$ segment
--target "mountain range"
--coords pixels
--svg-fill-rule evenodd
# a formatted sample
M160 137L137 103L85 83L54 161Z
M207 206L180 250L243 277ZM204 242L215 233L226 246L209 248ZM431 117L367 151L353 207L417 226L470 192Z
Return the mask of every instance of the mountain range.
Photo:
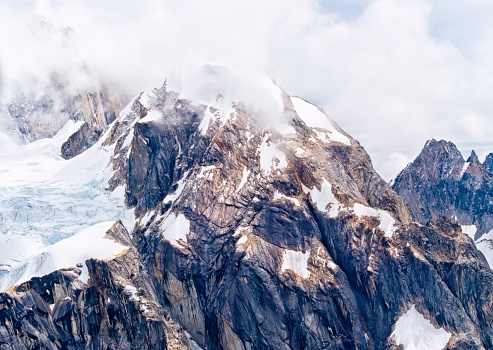
M54 137L18 146L3 136L2 210L3 226L12 225L3 233L6 248L0 250L4 271L0 281L0 349L409 349L493 349L493 273L478 240L489 245L492 154L481 164L474 154L465 162L454 144L430 140L416 160L400 173L392 187L378 175L363 147L332 120L323 110L299 97L291 96L268 78L247 75L225 66L182 64L169 75L162 87L139 94L116 116L120 100L105 92L82 95L83 118L70 117ZM13 243L20 236L25 243L19 248ZM470 237L473 224L478 230Z

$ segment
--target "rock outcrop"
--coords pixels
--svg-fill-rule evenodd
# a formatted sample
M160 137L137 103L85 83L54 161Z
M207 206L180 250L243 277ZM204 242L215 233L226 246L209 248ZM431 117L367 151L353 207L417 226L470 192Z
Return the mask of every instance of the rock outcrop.
M392 187L404 200L411 214L418 222L425 224L442 216L462 225L475 225L477 229L476 239L493 229L493 174L490 169L491 157L487 157L483 165L473 150L466 162L453 143L444 141L429 140L426 144L418 157L403 170L396 178Z
M56 290L70 290L56 300L56 318L43 303L53 304L52 290L46 297L43 278L59 281L66 272L32 280L3 293L0 307L4 312L3 339L15 339L16 348L38 345L34 340L49 337L44 329L57 328L49 343L86 348L188 348L196 344L186 341L185 330L202 349L401 349L394 334L396 321L411 308L446 334L446 349L489 349L493 347L493 274L484 258L458 226L442 219L425 225L413 222L405 203L374 170L369 157L358 142L341 130L322 110L297 97L292 97L268 80L246 80L227 68L207 65L188 67L186 72L175 71L162 88L135 98L109 127L96 146L110 156L108 190L124 187L125 201L135 214L134 227L127 227L131 237L121 242L130 247L127 254L109 261L89 261L90 278L87 284L74 286L75 276ZM139 301L124 292L126 284L135 288ZM69 307L58 300L70 296ZM25 294L34 296L20 306ZM433 335L416 334L417 339ZM91 305L81 304L90 297Z
M106 234L110 238L128 246L126 253L109 261L87 260L89 270L89 284L82 282L79 278L81 270L76 267L59 270L42 277L37 277L0 295L0 348L5 349L178 349L191 349L191 344L182 329L156 302L155 292L139 262L137 250L132 246L129 235L121 223L117 223Z
M3 125L3 130L18 143L28 143L39 139L52 137L71 119L75 121L84 121L84 126L65 143L60 154L66 159L74 157L93 145L99 138L106 127L118 116L127 100L123 93L118 93L117 89L104 86L100 89L96 88L78 93L72 92L62 84L54 82L54 86L47 88L43 94L27 93L18 92L5 106L0 107L0 119Z

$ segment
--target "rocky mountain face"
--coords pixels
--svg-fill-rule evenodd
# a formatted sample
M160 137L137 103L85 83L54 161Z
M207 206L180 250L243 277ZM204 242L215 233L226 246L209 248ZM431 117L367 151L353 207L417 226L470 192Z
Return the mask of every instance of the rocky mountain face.
M44 89L42 93L26 92L17 92L12 99L0 108L0 119L8 134L19 143L26 143L35 141L40 139L53 137L69 120L85 122L80 130L69 139L62 148L61 153L64 158L69 159L79 154L94 144L99 138L106 127L116 118L123 108L126 100L123 94L117 93L115 89L104 86L100 88L94 87L88 90L80 92L72 91L62 83L55 80L50 87Z
M247 78L222 66L184 66L172 73L162 88L137 96L110 126L92 149L107 157L107 191L122 191L126 204L133 212L131 225L115 224L106 236L128 247L125 252L106 260L88 260L88 280L81 279L76 265L12 287L0 295L0 347L8 349L35 348L136 349L144 348L183 349L400 349L413 347L423 349L493 349L493 273L484 257L456 224L440 219L424 224L414 222L402 198L376 173L365 150L317 107L299 98L291 96L267 79Z
M493 229L493 154L489 154L482 165L473 150L468 160L464 160L461 154L453 143L442 140L438 141L433 139L427 142L418 157L398 175L392 187L402 197L414 219L423 224L443 216L462 225L474 225L477 229L474 238L478 238Z

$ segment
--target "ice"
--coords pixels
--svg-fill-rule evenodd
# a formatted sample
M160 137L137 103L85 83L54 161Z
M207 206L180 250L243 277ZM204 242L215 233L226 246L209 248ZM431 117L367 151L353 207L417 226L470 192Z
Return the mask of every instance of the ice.
M291 97L294 108L299 117L304 121L307 126L314 128L318 128L327 130L326 134L317 132L318 137L322 137L322 141L326 142L329 141L336 141L347 145L351 145L349 138L337 130L332 123L329 117L317 107L298 97Z
M403 344L405 350L441 350L446 346L450 338L451 334L442 328L435 328L429 320L425 319L423 315L416 310L414 305L412 305L411 309L399 318L395 325L395 328L391 336L393 336L397 345Z
M108 165L113 153L113 147L103 147L101 141L82 154L70 160L65 160L60 157L60 147L69 136L80 128L83 123L70 121L53 138L40 140L26 145L19 146L7 141L5 136L0 135L0 139L5 147L0 148L0 243L0 277L12 269L28 256L40 248L48 246L73 235L77 231L101 222L122 220L127 228L133 223L133 213L125 207L124 194L120 189L113 192L106 191L107 182L112 172ZM22 242L23 245L12 243L15 241Z
M87 283L88 277L88 271L84 261L91 259L110 259L120 254L129 248L105 237L106 233L115 222L110 221L100 223L84 229L72 236L47 247L40 249L20 263L2 279L0 291L4 291L12 286L20 284L27 281L32 278L42 276L50 273L62 268L76 267L77 264L83 264L82 272L79 278L81 281Z
M385 211L368 207L358 203L355 203L353 209L355 214L360 217L367 216L374 217L378 218L380 222L379 227L384 233L386 237L392 237L395 232L397 228L395 225L395 221L390 214Z
M474 237L476 233L477 229L475 225L461 225L462 231L472 239L474 240Z
M320 192L316 187L310 190L305 187L304 190L310 194L312 200L316 205L319 211L325 212L332 218L337 217L341 208L341 204L339 202L335 197L332 192L332 187L330 183L325 179L323 179Z
M187 242L187 236L190 231L190 223L188 219L182 214L178 214L170 213L162 224L161 227L164 238L168 240L170 243L179 248L184 247L180 240Z
M308 259L311 253L308 251L304 253L302 252L285 249L283 256L283 260L281 270L283 272L287 270L290 270L294 272L298 275L303 278L310 278L310 273L307 268Z

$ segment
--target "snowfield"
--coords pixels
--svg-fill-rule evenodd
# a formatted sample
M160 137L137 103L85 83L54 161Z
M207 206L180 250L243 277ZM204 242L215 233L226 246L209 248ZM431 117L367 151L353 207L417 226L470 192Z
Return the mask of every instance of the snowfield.
M53 139L44 139L25 145L16 145L4 133L0 135L0 285L7 273L19 266L24 266L28 257L35 256L44 251L50 246L87 228L103 222L122 220L126 228L132 230L133 213L126 209L124 202L123 189L117 189L112 193L105 190L112 169L107 168L113 149L101 147L101 141L82 154L70 160L64 160L60 155L61 146L83 123L69 121Z
M413 304L410 309L396 321L394 332L392 334L397 345L402 344L405 350L441 350L446 346L450 338L451 334L442 328L436 328L431 324L429 320L425 319L423 315L416 310Z

